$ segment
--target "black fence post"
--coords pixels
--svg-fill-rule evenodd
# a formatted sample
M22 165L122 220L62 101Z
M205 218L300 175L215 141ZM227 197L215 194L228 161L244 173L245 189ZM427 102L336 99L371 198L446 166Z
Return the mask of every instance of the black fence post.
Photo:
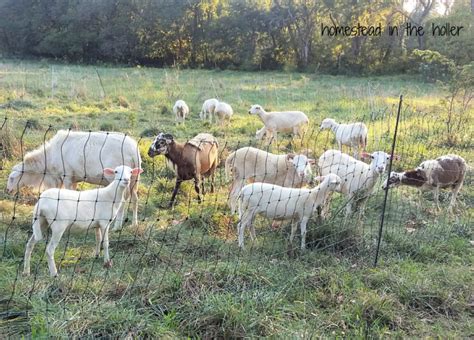
M384 196L384 200L382 210L380 225L378 235L376 251L374 262L374 267L376 267L378 262L382 234L384 222L385 212L387 203L388 193L389 188L386 185ZM394 157L394 153L396 145L396 141L400 117L401 107L402 107L403 95L400 95L398 110L396 119L396 123L394 133L391 150L391 155L388 170L388 174L390 175L392 168L393 161Z

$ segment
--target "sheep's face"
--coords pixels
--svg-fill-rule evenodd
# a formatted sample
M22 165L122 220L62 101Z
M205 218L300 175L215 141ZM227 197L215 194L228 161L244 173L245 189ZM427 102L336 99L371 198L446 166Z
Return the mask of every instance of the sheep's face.
M335 121L336 120L329 118L327 118L323 120L320 127L320 130L329 129L334 125Z
M20 189L24 187L30 187L35 189L39 189L41 185L49 184L48 178L49 179L48 175L41 173L25 172L21 162L13 167L11 172L8 178L7 183L6 191L10 194L14 194Z
M162 154L167 154L168 152L168 145L172 143L174 141L173 139L173 135L169 134L160 133L155 139L151 145L148 151L148 155L151 157Z
M261 114L264 110L263 109L260 105L252 105L248 112L249 114L253 115L257 115Z
M321 185L326 184L327 184L329 192L330 191L332 191L341 192L342 188L342 181L340 177L338 175L330 173L331 174L329 174L325 176L319 176L315 177L315 181L320 182L321 182Z
M6 191L11 194L15 193L17 189L18 189L24 186L24 185L20 182L23 176L20 175L22 175L21 164L16 164L13 168L8 178Z
M121 187L125 187L129 186L132 176L137 176L143 172L143 169L137 168L131 169L133 168L128 167L128 166L123 165L115 168L116 169L106 168L103 170L104 174L110 176L114 176L114 180L120 182L117 184Z
M261 140L266 134L266 130L264 126L263 128L257 130L256 133L256 138L257 140Z
M312 172L311 165L315 164L315 160L314 159L310 159L304 155L298 155L294 156L292 155L288 155L288 158L292 160L291 161L299 177L309 184L312 180L313 175Z
M382 186L383 191L384 190L388 187L388 188L392 188L400 185L402 181L403 177L403 173L400 173L392 171L390 174L390 175L385 181Z
M377 151L370 154L363 153L363 157L369 156L371 159L371 166L373 170L379 174L381 174L386 171L385 170L387 165L390 160L390 155L382 151Z

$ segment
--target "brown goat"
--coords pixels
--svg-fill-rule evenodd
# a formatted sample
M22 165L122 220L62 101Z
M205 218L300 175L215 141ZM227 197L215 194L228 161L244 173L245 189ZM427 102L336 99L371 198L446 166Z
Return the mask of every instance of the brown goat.
M398 173L392 171L389 177L383 185L383 189L390 188L400 185L404 185L416 187L424 191L427 190L434 192L434 201L439 210L439 189L451 189L452 193L450 204L447 211L451 211L455 204L457 195L462 187L467 169L467 165L464 159L456 155L450 154L439 157L434 160L428 160L421 163L416 169Z
M155 139L149 148L148 155L151 157L162 154L172 163L177 175L176 184L170 201L169 206L173 206L177 193L182 182L193 179L195 188L198 195L198 202L201 203L200 186L203 194L205 193L203 180L201 182L201 176L207 177L211 177L211 192L214 192L215 170L218 164L218 142L211 134L199 134L189 141L185 143L178 143L174 141L174 137L170 134L160 133Z

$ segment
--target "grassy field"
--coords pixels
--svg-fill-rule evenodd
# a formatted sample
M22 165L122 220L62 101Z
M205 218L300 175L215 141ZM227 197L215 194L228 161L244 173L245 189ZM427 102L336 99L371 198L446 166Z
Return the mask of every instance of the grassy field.
M474 160L473 143L474 109L468 111L469 119L457 132L454 144L447 141L444 120L445 110L443 89L434 85L422 83L409 76L359 78L293 73L253 73L220 71L77 66L39 62L16 62L0 61L0 111L7 119L1 130L3 155L0 188L2 193L11 167L21 159L22 152L34 149L61 128L126 132L139 140L145 171L140 188L140 224L137 229L127 225L122 231L112 233L110 251L115 265L110 270L102 269L102 258L94 259L94 235L66 234L56 252L61 275L53 279L48 276L43 243L39 243L33 253L31 277L21 276L24 247L31 230L31 214L37 193L25 191L17 200L5 194L0 195L0 336L65 337L73 336L134 337L312 337L420 337L465 338L474 336L473 307L473 210L474 196L472 173L468 174L455 215L434 210L431 194L421 194L410 188L400 188L390 193L378 267L373 266L383 193L378 184L376 194L369 200L365 218L358 222L344 220L339 212L344 206L344 199L335 194L331 217L323 223L309 223L308 248L305 253L292 253L288 244L289 225L273 230L264 219L257 219L257 239L253 244L247 236L245 252L238 249L235 232L237 218L231 215L226 204L229 183L220 167L217 178L218 190L198 204L191 183L183 184L175 210L161 209L170 196L175 182L162 157L151 159L145 154L156 132L169 132L182 142L200 132L211 132L219 139L222 156L240 146L251 145L262 147L254 138L255 131L263 125L258 118L247 114L250 105L257 103L269 109L298 109L306 112L311 119L311 130L303 139L280 138L279 144L271 147L272 152L297 152L307 148L317 157L325 149L335 147L332 135L317 128L325 116L344 121L364 120L369 127L369 151L390 150L399 95L404 94L404 106L396 152L402 157L393 166L397 169L416 166L422 160L451 152L461 155L472 165ZM215 97L232 104L235 113L230 126L225 128L198 120L202 100ZM184 99L191 108L192 115L185 125L175 124L171 109L175 99ZM449 196L444 192L441 196L444 206Z

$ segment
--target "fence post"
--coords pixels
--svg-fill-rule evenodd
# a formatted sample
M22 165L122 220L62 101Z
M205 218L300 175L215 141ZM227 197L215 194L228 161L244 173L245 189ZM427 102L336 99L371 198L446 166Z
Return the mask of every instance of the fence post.
M388 189L388 185L385 189L384 198L381 217L379 230L378 235L376 251L374 262L374 267L376 267L378 262L379 253L382 234L384 222L385 212L387 203L388 193L389 187ZM390 174L392 169L392 165L394 157L394 152L395 148L399 122L402 103L403 99L403 95L400 95L399 104L397 113L396 122L394 133L391 150L391 155L388 170L388 174Z

